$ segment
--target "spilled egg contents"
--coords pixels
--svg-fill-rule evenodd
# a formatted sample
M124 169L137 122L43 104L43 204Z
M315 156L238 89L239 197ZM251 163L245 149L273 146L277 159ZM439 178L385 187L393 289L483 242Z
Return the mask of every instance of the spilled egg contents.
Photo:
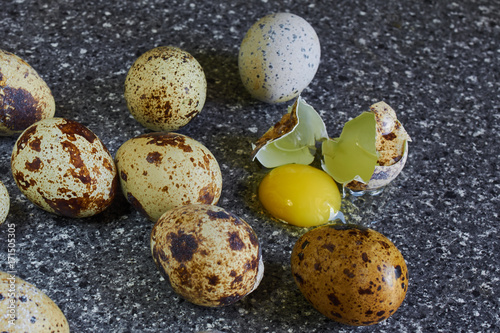
M341 203L341 197L338 187L332 178L323 171L311 166L299 164L288 164L273 169L264 177L260 184L258 191L259 200L267 211L276 218L292 225L303 227L310 227L324 224L336 217L339 211Z
M376 324L392 316L404 301L408 287L408 270L404 259L401 253L389 239L375 230L354 225L344 224L332 224L318 227L307 232L297 241L292 251L291 260L291 268L294 279L300 291L311 304L321 313L327 317L341 323L356 326L364 326Z
M266 16L254 23L245 36L240 46L238 62L240 76L247 91L256 99L269 103L276 103L288 101L296 97L307 87L314 77L319 66L321 51L318 37L314 29L305 19L290 13L275 13Z

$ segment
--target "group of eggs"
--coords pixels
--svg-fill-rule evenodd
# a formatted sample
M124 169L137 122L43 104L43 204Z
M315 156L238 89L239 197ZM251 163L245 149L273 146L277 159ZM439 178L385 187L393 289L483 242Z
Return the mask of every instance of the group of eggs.
M19 136L12 150L11 163L12 175L21 192L37 206L51 213L74 218L94 216L109 207L120 188L129 203L155 223L151 235L151 252L157 267L176 293L195 304L214 307L232 304L256 289L262 279L264 268L258 237L248 223L217 205L222 189L222 175L215 156L201 143L190 137L174 132L189 123L204 107L207 84L202 67L189 53L173 46L162 46L148 51L137 59L129 70L125 82L124 96L129 110L137 121L152 131L128 140L122 144L113 158L103 142L88 128L73 120L55 117L55 103L49 88L27 63L10 52L0 51L0 134ZM291 265L299 289L318 311L335 320L349 325L371 325L387 318L401 305L406 293L408 278L405 262L399 251L387 238L373 230L353 225L331 224L314 228L299 238L292 252ZM320 62L320 44L314 29L301 17L287 13L277 13L263 17L250 28L240 46L239 71L243 84L253 97L267 103L282 103L298 97L295 107L278 125L292 124L286 131L271 132L258 149L263 151L299 128L299 116L292 117L299 107L301 93L314 77ZM338 212L341 199L336 182L328 173L302 163L285 163L271 170L260 186L259 197L266 209L278 219L303 227L324 225ZM303 120L297 137L312 130L308 128L307 116L301 116ZM300 194L297 200L279 196L284 193ZM311 209L300 209L301 201L309 200ZM0 192L0 201L8 203L8 195ZM18 297L17 304L21 307L27 304ZM7 303L0 297L0 308ZM61 324L60 313L54 323Z

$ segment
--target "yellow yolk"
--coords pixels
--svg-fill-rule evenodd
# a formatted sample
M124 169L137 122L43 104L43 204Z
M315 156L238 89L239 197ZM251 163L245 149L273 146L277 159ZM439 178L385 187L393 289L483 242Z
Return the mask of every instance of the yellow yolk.
M262 204L267 211L276 218L293 225L301 227L310 227L324 224L334 217L338 213L341 203L341 196L337 185L333 179L325 172L312 166L299 164L288 164L273 169L265 176L260 185L258 190L259 198Z

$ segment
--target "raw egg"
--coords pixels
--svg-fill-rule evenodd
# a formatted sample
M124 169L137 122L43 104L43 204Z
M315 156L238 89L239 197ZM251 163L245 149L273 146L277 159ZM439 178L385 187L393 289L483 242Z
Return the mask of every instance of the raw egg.
M258 191L259 199L266 210L272 215L278 219L290 224L301 227L310 227L324 224L336 217L339 211L341 203L341 196L337 185L333 179L325 172L312 166L300 164L287 164L273 169L264 177L260 184Z

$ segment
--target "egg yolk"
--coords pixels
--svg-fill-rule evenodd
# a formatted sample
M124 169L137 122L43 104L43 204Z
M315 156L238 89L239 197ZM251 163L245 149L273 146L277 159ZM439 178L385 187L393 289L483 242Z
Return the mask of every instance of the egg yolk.
M273 169L264 177L260 184L258 191L259 199L266 210L272 215L278 219L290 224L301 227L310 227L324 224L335 217L339 211L341 203L341 196L337 185L333 179L325 172L317 168L308 165L296 164L287 164Z

